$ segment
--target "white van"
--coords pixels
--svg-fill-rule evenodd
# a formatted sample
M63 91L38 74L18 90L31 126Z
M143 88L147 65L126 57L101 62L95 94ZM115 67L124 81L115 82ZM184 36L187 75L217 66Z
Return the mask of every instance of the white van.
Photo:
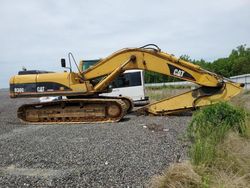
M145 92L144 75L144 71L140 70L130 70L126 71L115 79L110 85L111 89L112 87L112 92L106 93L101 94L101 96L127 96L133 99L134 104L137 105L145 105L149 103L149 98L145 96Z

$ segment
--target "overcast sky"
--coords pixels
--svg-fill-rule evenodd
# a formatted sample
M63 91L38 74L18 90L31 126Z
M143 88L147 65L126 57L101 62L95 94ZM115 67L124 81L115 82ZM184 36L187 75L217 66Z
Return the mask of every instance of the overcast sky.
M189 55L193 59L204 59L210 61L218 58L227 56L232 49L242 44L246 44L249 48L250 40L250 0L154 0L52 0L0 0L0 63L1 67L0 84L0 88L4 87L8 87L8 81L10 76L15 74L24 66L29 69L39 69L44 70L63 71L60 67L60 58L66 56L69 51L74 52L76 60L98 58L107 56L117 50L127 47L138 47L150 43L154 43L160 46L162 50L177 56L185 54Z

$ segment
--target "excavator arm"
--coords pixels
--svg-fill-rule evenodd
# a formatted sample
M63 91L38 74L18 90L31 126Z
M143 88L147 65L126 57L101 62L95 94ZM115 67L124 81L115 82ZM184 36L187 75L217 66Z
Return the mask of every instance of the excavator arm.
M156 102L140 109L140 111L144 111L156 115L161 115L174 113L212 104L219 101L228 100L241 92L244 85L233 82L221 76L203 69L199 66L188 62L161 51L158 47L153 49L152 48L148 49L147 46L142 48L124 49L119 51L102 60L95 66L86 70L87 71L81 73L86 80L90 80L98 77L107 76L96 85L94 87L94 92L100 92L118 76L123 71L133 69L140 69L160 73L169 76L176 77L180 79L192 82L201 86L200 87L191 91Z
M134 48L130 49L124 49L117 52L102 60L95 66L88 69L81 74L86 80L90 80L102 76L111 74L114 70L121 67L123 71L133 69L137 69L146 70L163 74L169 76L177 77L183 80L190 81L200 85L206 86L215 87L219 86L222 81L223 83L223 78L215 73L212 73L203 69L199 66L175 57L175 56L159 51L161 50L142 48ZM127 63L124 65L125 61Z

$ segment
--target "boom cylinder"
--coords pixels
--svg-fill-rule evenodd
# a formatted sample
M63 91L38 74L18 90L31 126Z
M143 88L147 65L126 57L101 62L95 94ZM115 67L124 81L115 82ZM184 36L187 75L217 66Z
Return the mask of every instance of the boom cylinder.
M112 72L105 78L97 84L94 88L94 89L96 92L101 91L103 91L116 77L124 71L123 68L124 67L130 62L135 62L136 58L133 54L129 59L120 66L117 68Z

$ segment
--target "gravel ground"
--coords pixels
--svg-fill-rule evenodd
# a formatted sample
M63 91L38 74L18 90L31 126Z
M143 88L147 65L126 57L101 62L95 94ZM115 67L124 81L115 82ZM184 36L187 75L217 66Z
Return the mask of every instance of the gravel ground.
M152 176L160 173L172 162L176 161L179 155L183 160L186 155L187 144L181 142L181 138L191 118L191 116L151 117L127 115L122 122L117 123L97 124L57 125L27 125L20 123L16 116L17 107L30 100L26 99L9 99L8 92L0 92L0 99L1 103L0 110L0 187L138 187L142 187L146 185Z

